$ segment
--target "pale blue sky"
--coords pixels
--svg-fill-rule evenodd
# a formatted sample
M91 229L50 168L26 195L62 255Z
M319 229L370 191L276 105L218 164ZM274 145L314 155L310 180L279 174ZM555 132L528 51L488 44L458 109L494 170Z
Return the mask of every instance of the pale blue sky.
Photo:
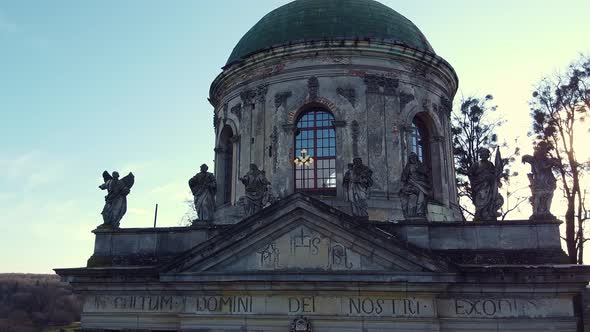
M84 265L93 248L92 229L100 223L104 192L98 189L103 169L136 173L136 183L129 198L129 212L122 222L122 227L148 227L152 223L154 203L160 203L159 226L176 226L186 210L183 200L190 197L186 182L203 162L212 164L213 146L212 109L207 100L210 85L241 36L266 13L288 0L142 1L58 1L0 0L0 250L0 272L50 272L53 267L76 267ZM454 66L460 78L460 93L493 93L508 124L503 137L526 136L529 124L527 103L534 83L543 75L564 67L581 52L589 53L590 0L549 1L529 0L510 1L444 0L404 1L382 0L413 21L425 34L437 52Z

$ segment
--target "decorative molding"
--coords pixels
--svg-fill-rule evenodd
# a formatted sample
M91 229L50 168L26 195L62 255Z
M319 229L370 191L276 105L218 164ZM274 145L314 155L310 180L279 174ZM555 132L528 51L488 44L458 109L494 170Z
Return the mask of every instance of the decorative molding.
M256 96L256 92L255 90L247 89L249 90L245 90L240 93L240 97L242 101L243 107L245 108L250 105L253 104L253 101Z
M235 115L238 119L239 120L241 121L242 115L242 105L240 104L238 104L231 108L230 112Z
M262 103L264 103L266 100L266 95L268 91L268 84L262 84L258 86L256 90L256 98L257 102Z
M414 74L423 78L426 78L430 71L429 67L423 64L417 63L417 64L411 67L411 72Z
M285 92L280 92L276 94L275 95L275 106L277 111L282 106L286 107L287 102L288 98L292 96L292 92L290 91L283 91Z
M356 107L356 93L355 89L351 88L346 88L338 87L337 89L337 93L341 96L348 100L353 107Z
M319 86L319 82L317 78L318 77L313 76L308 79L308 84L307 82L308 87L308 91L310 100L314 100L317 99L318 95Z
M415 99L414 95L407 93L401 92L399 96L400 104L400 112L403 111L406 105Z
M367 88L366 92L372 94L395 95L397 89L399 85L399 80L381 75L376 75L366 74L364 81Z

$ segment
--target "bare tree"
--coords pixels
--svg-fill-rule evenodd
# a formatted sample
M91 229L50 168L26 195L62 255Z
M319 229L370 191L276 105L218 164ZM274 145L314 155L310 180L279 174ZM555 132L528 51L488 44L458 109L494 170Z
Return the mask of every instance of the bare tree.
M578 60L570 65L567 70L552 77L544 78L538 85L531 102L531 113L533 120L533 130L537 142L544 141L552 147L552 156L560 161L556 169L559 176L562 190L567 203L567 209L565 215L565 239L567 250L571 263L583 263L584 244L586 240L584 234L584 221L587 220L580 181L583 174L587 169L589 161L581 162L575 150L577 140L581 139L580 134L587 133L590 129L586 121L590 108L590 58L582 55Z
M482 98L471 96L461 100L460 108L455 108L452 114L453 149L455 160L456 176L459 199L461 208L465 219L470 219L474 217L473 207L468 203L472 201L472 193L470 184L468 180L468 173L470 168L479 161L479 148L485 148L492 151L499 145L496 130L506 122L501 119L493 119L490 115L498 109L497 105L493 105L493 95L487 95ZM514 204L512 208L508 207L503 208L502 215L502 221L511 212L517 209L521 202L522 198L519 198L517 204ZM517 146L514 151L509 157L504 159L504 164L508 167L511 163L515 161L515 156L519 154L519 149ZM511 173L507 167L504 174L504 181L508 181L509 176L516 175L518 173ZM508 149L508 144L503 142L502 146Z
M183 202L185 203L187 207L187 211L185 213L181 218L178 223L179 226L190 226L192 225L194 220L198 219L198 218L194 204L194 200L190 199L187 199Z

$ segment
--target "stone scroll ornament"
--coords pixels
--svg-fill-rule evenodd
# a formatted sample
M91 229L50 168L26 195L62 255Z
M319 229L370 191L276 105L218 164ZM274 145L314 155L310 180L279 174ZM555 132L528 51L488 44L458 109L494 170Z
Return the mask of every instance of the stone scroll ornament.
M425 219L427 212L427 204L432 195L430 180L430 174L429 170L419 159L417 154L412 152L409 157L408 162L404 168L401 178L401 182L402 186L400 190L400 195L402 199L402 208L405 218L414 218Z
M250 164L250 171L244 176L239 179L245 186L244 211L246 216L251 216L259 211L268 203L274 200L269 187L270 183L267 179L264 171L259 170L257 164Z
M208 171L208 166L204 163L200 168L200 172L191 178L188 183L194 198L194 207L197 213L199 220L213 220L215 209L215 196L217 187L216 180L213 174Z
M556 179L553 173L553 168L559 165L559 160L550 156L549 152L553 149L547 142L539 142L535 147L533 155L526 155L522 157L522 163L530 163L532 172L528 174L532 196L530 200L533 210L533 215L529 218L532 220L552 220L556 218L550 211L553 196L556 189Z
M119 173L115 171L111 175L105 170L102 175L104 180L103 184L98 187L102 190L107 190L107 196L105 196L105 204L102 213L104 223L98 227L101 228L119 228L120 222L127 210L127 202L126 198L134 184L135 179L133 173L129 173L126 177L119 179Z
M373 183L372 176L373 172L368 166L362 164L362 159L357 157L353 159L353 163L349 164L349 168L343 179L343 185L346 190L348 198L351 203L353 216L365 218L368 218L368 207L367 200L369 197L369 190Z
M468 174L471 186L472 201L475 207L475 212L474 221L496 221L501 214L498 212L504 202L503 198L499 191L501 184L500 180L504 173L504 162L501 157L499 149L497 149L495 159L495 164L488 160L490 157L490 150L481 147L478 151L480 160L469 169Z

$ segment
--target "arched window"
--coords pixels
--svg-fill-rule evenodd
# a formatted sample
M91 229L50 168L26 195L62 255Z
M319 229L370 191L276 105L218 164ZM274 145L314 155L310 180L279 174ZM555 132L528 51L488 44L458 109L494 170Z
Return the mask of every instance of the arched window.
M221 196L218 202L222 202L223 204L231 202L232 189L233 183L232 179L233 173L233 131L231 127L227 125L225 125L222 130L219 141L220 151L219 159L221 175L218 179L219 183L218 184L218 192Z
M410 152L413 152L417 154L420 161L426 162L427 152L427 138L428 136L425 124L420 118L416 117L412 120L412 130L410 136Z
M298 121L295 136L295 157L302 157L307 156L313 158L313 162L307 165L295 164L295 187L296 191L305 191L329 194L336 194L336 148L335 131L333 123L334 119L333 115L321 108L314 108L302 114Z

